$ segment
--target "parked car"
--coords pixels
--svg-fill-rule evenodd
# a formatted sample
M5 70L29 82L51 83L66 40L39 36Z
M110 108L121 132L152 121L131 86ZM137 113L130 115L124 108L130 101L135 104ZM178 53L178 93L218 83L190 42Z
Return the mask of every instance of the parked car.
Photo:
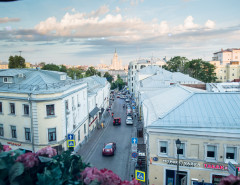
M126 120L126 124L128 124L133 125L133 121L132 117L128 116L127 116Z
M128 98L124 101L129 102L130 102L130 100Z
M119 117L115 117L113 120L113 125L121 125L121 118Z
M102 150L102 155L105 155L103 156L108 155L114 155L116 148L116 143L112 142L110 143L104 144L104 146Z
M132 114L133 113L129 112L127 113L127 117L129 117L133 118Z

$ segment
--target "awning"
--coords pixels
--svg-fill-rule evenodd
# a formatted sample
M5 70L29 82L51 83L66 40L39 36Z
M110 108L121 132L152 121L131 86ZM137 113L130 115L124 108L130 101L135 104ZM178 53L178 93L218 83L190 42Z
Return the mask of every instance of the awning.
M93 118L95 114L96 115L100 109L97 107L95 107L89 114L89 116Z

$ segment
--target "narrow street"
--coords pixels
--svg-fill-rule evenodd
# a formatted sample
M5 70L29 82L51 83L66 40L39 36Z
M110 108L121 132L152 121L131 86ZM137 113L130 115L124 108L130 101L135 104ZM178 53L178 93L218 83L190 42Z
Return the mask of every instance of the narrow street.
M125 120L126 122L126 108L123 108L123 104L126 103L124 99L116 98L112 105L112 110L114 113L114 117L121 117L121 125L113 126L113 118L108 113L105 120L105 128L97 131L98 135L92 135L87 144L87 150L82 152L86 146L80 149L79 153L82 157L84 162L89 162L91 165L100 169L106 168L113 171L115 173L122 179L129 180L129 167L131 159L131 140L133 128L133 125L126 125ZM102 149L105 143L109 142L115 142L117 146L117 149L114 156L102 156Z

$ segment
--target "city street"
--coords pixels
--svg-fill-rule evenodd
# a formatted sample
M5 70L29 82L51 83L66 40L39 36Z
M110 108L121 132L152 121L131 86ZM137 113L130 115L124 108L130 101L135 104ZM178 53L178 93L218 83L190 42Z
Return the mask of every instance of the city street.
M81 148L79 153L82 157L84 162L89 162L91 165L100 169L106 168L113 171L115 173L120 176L121 179L128 180L129 178L130 171L131 153L131 140L133 129L133 125L125 125L126 115L126 108L123 109L123 104L125 103L124 99L116 98L112 105L112 110L114 113L114 117L121 117L121 125L113 126L113 121L112 117L107 113L105 121L105 128L99 128L102 130L97 130L97 135L92 135L87 144L82 148ZM109 142L115 142L117 146L117 149L114 156L102 156L102 149L105 143ZM84 149L86 151L80 151Z

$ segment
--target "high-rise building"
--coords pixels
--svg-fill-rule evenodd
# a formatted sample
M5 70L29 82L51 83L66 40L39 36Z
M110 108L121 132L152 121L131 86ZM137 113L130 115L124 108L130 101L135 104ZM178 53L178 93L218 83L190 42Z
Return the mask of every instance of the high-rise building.
M111 64L109 68L112 70L123 70L122 62L118 57L116 50L115 48L115 51Z

